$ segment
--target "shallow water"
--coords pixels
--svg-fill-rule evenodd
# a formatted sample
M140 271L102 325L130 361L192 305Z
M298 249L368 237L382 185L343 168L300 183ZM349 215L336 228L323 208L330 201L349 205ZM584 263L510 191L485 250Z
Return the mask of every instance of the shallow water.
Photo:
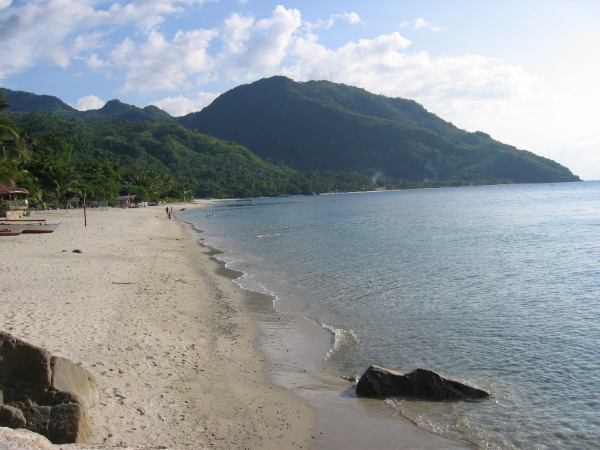
M273 295L274 301L263 307L264 317L272 319L265 329L264 341L281 369L305 374L292 379L293 387L306 391L341 389L332 376L361 374L371 363L405 371L425 367L492 391L492 398L481 402L438 403L398 399L388 400L383 408L400 413L426 430L474 443L481 448L596 448L600 439L600 252L600 182L585 182L351 194L254 200L254 206L240 206L235 202L223 202L211 207L187 211L181 217L203 230L203 243L225 252L218 256L244 275L236 281L245 289Z

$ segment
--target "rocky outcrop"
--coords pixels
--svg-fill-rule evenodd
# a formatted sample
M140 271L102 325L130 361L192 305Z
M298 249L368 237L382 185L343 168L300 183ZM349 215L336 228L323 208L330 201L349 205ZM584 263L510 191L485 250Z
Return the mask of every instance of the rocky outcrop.
M372 365L365 372L360 378L356 387L356 393L360 396L382 398L396 396L406 396L432 400L446 400L479 399L489 397L490 393L462 382L447 378L433 371L425 369L417 369L409 373L403 373Z
M24 428L47 437L51 442L59 444L74 443L85 443L91 434L91 421L87 410L99 402L99 393L93 376L83 368L64 358L52 356L47 350L32 345L20 340L5 332L0 332L0 426L15 428Z
M51 384L51 389L57 391L72 393L77 395L85 408L90 408L99 402L99 392L95 380L91 374L81 366L74 363L67 359L60 357L52 357L51 362L52 375Z
M0 405L0 424L7 427L12 428L23 428L26 424L26 420L24 416L22 411L16 408L9 406L4 405Z

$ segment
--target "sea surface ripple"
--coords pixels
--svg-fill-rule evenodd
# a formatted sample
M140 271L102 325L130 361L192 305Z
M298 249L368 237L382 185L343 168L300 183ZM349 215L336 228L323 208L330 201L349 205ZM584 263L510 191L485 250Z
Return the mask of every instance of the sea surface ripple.
M482 448L599 448L600 431L600 182L498 186L335 195L254 200L253 206L239 206L234 202L220 202L212 207L191 211L184 217L202 230L205 244L225 252L219 257L244 274L238 281L244 288L273 295L275 308L283 314L302 317L331 331L337 339L329 351L320 356L319 369L333 375L358 376L372 363L407 372L422 366L492 391L492 398L479 402L422 402L409 399L389 399L387 404L423 428L439 434L469 441Z

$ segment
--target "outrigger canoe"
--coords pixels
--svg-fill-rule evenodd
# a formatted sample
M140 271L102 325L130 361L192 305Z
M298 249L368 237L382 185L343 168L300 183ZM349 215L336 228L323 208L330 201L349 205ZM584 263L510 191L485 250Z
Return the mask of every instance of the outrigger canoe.
M47 224L43 222L36 223L31 223L25 224L21 223L17 224L9 223L0 224L0 227L6 227L6 229L10 229L15 235L22 234L37 234L50 233L54 232L61 223L53 224Z
M20 230L16 230L0 228L0 236L17 236L21 234L21 232Z

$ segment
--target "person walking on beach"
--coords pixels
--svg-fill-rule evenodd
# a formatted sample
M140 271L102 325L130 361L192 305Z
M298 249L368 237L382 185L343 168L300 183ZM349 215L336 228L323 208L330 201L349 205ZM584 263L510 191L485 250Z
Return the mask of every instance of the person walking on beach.
M167 205L166 210L167 216L170 220L171 218L171 211L170 213L169 208Z

